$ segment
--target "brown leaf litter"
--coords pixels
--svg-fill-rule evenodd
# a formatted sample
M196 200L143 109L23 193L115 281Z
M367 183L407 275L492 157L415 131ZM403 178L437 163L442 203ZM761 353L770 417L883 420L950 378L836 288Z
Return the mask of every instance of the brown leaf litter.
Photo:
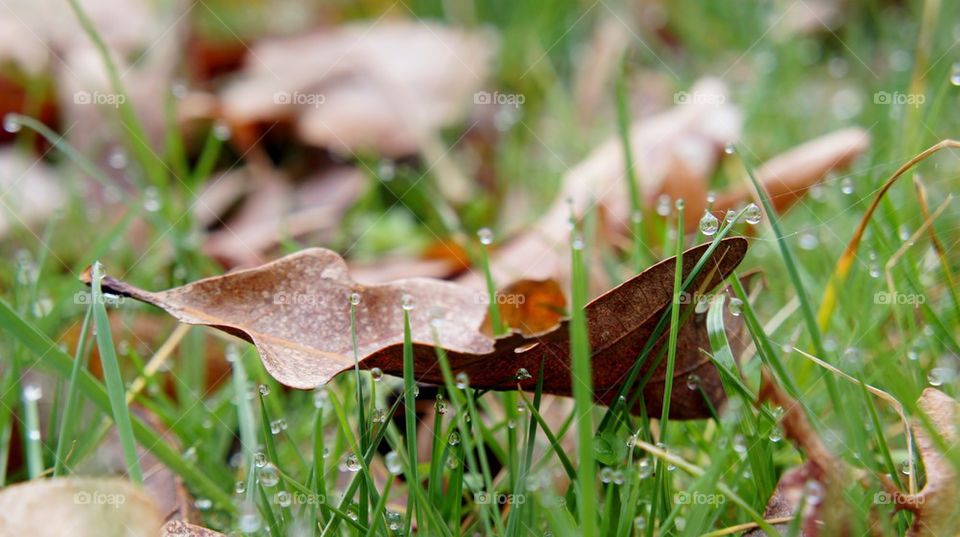
M552 330L528 336L516 331L495 340L480 331L489 308L486 294L455 283L416 277L380 285L364 286L353 281L341 256L329 250L314 248L296 253L260 267L209 278L162 292L149 292L106 276L103 289L159 306L184 323L211 326L255 343L268 372L282 384L301 389L315 388L354 366L349 297L355 292L359 297L356 316L357 349L361 369L379 368L387 374L402 375L403 301L408 300L417 381L441 385L443 381L434 346L438 337L454 372L467 372L473 387L497 390L532 389L536 380L516 378L519 368L536 373L544 363L543 393L569 395L571 390L568 331L564 320ZM609 403L672 300L675 259L660 262L585 306L593 352L594 385L598 402ZM715 367L698 349L709 347L704 320L696 316L681 327L674 383L683 385L688 375L697 374L715 406L723 401L724 395ZM730 275L746 254L747 241L739 237L723 240L690 287L704 294ZM666 363L660 360L643 392L648 412L660 413ZM706 417L710 409L702 399L676 400L670 415L677 419ZM683 273L688 275L707 248L707 244L688 250L683 257ZM664 346L665 333L654 347L653 357ZM649 370L650 362L641 369L641 375Z

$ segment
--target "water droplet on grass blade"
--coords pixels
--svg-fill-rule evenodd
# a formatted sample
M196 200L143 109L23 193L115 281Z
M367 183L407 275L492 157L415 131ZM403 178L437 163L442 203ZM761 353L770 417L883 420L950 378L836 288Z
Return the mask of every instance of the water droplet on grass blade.
M4 118L3 126L5 131L9 133L16 133L21 130L22 126L18 118L13 114L7 114Z
M728 306L730 314L735 316L739 316L742 312L743 303L741 299L737 298L731 298Z
M370 370L371 379L377 382L381 381L384 375L383 371L379 367L375 367Z
M743 214L745 222L749 224L755 225L761 222L762 216L762 211L758 205L754 203L750 203L746 208Z
M461 372L456 375L455 380L456 378L456 384L457 388L462 389L468 389L470 381L469 376L466 372Z
M271 463L267 463L256 472L260 483L265 487L271 487L276 486L279 481L279 472L276 466Z
M399 454L394 451L390 451L385 457L385 464L389 472L394 475L399 475L402 471L402 463Z
M345 462L346 469L352 472L356 472L361 469L361 465L358 458L355 454L350 454L347 458Z
M848 177L844 177L841 181L840 185L840 189L842 193L846 195L850 195L854 193L854 188L853 181Z
M480 229L477 233L478 237L482 245L488 245L492 244L493 240L493 233L490 229L485 227Z
M705 212L699 223L699 229L704 235L709 236L715 235L719 228L719 219L710 212Z

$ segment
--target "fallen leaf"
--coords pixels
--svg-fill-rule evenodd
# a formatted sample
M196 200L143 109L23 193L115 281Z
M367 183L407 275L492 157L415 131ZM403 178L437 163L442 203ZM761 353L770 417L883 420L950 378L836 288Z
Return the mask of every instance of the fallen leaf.
M19 537L26 535L41 537L60 537L67 535L74 537L154 537L160 534L163 520L153 500L131 482L119 479L72 478L42 479L25 482L0 489L0 537Z
M559 325L564 315L566 300L558 282L554 280L519 280L496 292L494 296L502 325L506 328L512 329L528 337L554 329ZM488 311L480 330L487 335L493 335L492 320Z
M361 150L373 150L383 155L400 156L418 153L422 148L425 134L451 124L465 116L473 102L473 95L483 87L496 46L492 35L482 31L470 32L423 21L385 20L374 23L354 23L307 35L261 40L250 51L248 65L222 94L222 111L231 123L246 124L292 118L303 142L350 156Z
M166 291L149 292L109 277L103 278L104 289L161 307L182 322L214 327L255 343L268 372L282 384L301 389L313 389L354 366L349 295L358 293L356 334L362 369L379 368L390 375L402 375L403 297L413 306L410 315L417 381L443 384L434 346L436 332L454 371L468 373L473 387L498 390L531 389L537 380L515 378L520 367L536 373L544 362L543 392L562 395L571 394L568 332L565 321L552 331L529 338L517 332L494 340L479 331L487 310L486 294L451 282L415 278L366 287L350 280L344 260L335 252L319 248L305 250L257 268L206 279ZM597 400L608 404L672 300L675 259L660 262L585 306L593 358L594 384ZM722 403L724 395L715 368L699 349L708 347L704 323L695 319L681 328L674 382L682 385L689 374L697 374L713 405ZM741 237L724 239L690 286L701 293L714 288L733 271L746 254L747 241ZM660 413L666 364L661 359L643 393L648 412ZM708 416L708 406L699 398L676 398L670 416L679 419ZM683 272L688 275L709 245L702 245L687 251L683 257ZM664 342L664 333L652 355ZM650 363L641 368L641 375L649 369Z
M925 426L916 418L913 425L917 447L925 467L926 483L918 493L907 496L895 489L890 481L885 481L890 497L894 499L898 508L912 511L915 516L907 537L935 537L955 534L960 525L960 506L958 502L960 487L957 470L937 445ZM928 416L933 427L942 438L950 450L960 446L957 422L960 410L956 401L939 390L926 388L917 402L918 408Z
M773 204L778 212L782 212L801 199L811 187L822 181L830 172L847 167L869 147L870 138L865 130L858 128L848 128L824 135L793 148L768 160L756 170L756 177L764 186ZM748 202L752 195L744 180L743 186L734 188L720 195L714 209L719 214Z

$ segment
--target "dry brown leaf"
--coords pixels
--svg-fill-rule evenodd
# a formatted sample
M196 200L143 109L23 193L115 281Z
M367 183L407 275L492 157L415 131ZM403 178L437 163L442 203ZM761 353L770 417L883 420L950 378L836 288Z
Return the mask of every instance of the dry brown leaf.
M393 156L415 154L422 149L424 134L450 124L463 117L473 102L473 95L483 87L496 46L492 36L484 32L469 32L422 21L384 20L373 23L354 23L309 35L260 41L252 49L247 66L238 80L223 92L223 112L231 122L242 124L293 118L302 141L348 155L364 149Z
M764 186L778 212L783 212L805 195L807 190L827 177L831 171L846 168L869 147L870 138L865 130L858 128L848 128L824 135L778 155L767 161L756 170L756 177ZM752 195L746 181L740 186L720 195L715 206L715 211L722 213L748 202Z
M499 390L534 387L535 379L515 379L519 367L535 373L544 362L543 392L564 395L571 394L568 335L565 322L552 331L528 338L517 332L495 340L479 332L487 310L486 294L454 283L420 278L407 279L381 285L363 286L350 279L343 258L328 249L308 249L257 268L210 278L167 291L149 292L109 277L102 281L105 289L159 306L184 323L212 326L255 343L268 372L284 385L305 389L317 387L353 366L349 295L359 293L356 330L362 369L379 368L389 374L402 375L403 313L400 300L407 294L414 305L410 315L417 381L436 384L443 382L434 347L434 332L438 334L454 372L466 372L475 387ZM590 332L596 399L608 404L671 300L675 262L672 258L659 263L588 304L585 309ZM709 348L703 320L696 318L682 326L674 382L682 385L689 374L697 374L714 405L721 403L724 395L715 368L699 349ZM747 240L728 237L719 246L691 286L702 293L714 288L734 270L747 252ZM657 414L661 406L665 364L661 359L643 393L649 413ZM678 419L708 416L708 406L700 399L676 399L670 415ZM708 246L703 244L683 254L683 273L689 274ZM653 353L665 343L662 337Z
M842 493L841 483L847 473L843 463L832 454L813 428L799 403L783 391L774 381L770 374L764 368L758 400L785 409L780 424L785 436L799 449L805 453L807 460L799 466L789 469L783 473L764 511L764 519L791 517L796 513L799 506L804 501L803 519L800 528L802 537L812 537L820 534L825 517L829 515L834 524L837 520L838 506L843 506L842 500L831 495ZM766 534L760 529L754 529L743 537L760 537ZM774 526L782 533L789 528L789 523ZM811 487L815 487L817 497L816 501L810 501ZM835 524L828 528L837 529ZM831 509L823 509L828 504Z
M553 329L560 324L565 312L566 300L558 282L554 280L519 280L498 291L495 295L502 325L529 337ZM483 334L493 335L492 320L488 312L481 328Z
M27 535L39 537L154 537L160 534L163 519L153 500L127 480L102 478L60 478L25 482L0 489L0 537L21 537Z
M885 482L891 497L896 501L898 508L910 510L916 515L907 537L938 537L957 534L960 523L960 506L957 501L960 496L957 470L940 449L924 425L918 420L914 420L913 428L915 432L917 447L925 467L926 483L917 494L905 495L896 490L890 482ZM926 388L917 402L918 408L929 417L931 423L950 449L954 449L960 445L957 422L960 410L956 401L939 390Z
M343 214L362 192L363 184L361 171L351 166L335 166L295 183L285 174L274 168L254 163L246 168L253 179L248 195L235 215L225 222L218 221L223 225L208 235L204 245L204 251L228 267L250 267L262 263L269 253L287 238L300 238L310 234L311 240L323 241L319 234L330 234L340 222ZM206 213L214 212L211 207Z

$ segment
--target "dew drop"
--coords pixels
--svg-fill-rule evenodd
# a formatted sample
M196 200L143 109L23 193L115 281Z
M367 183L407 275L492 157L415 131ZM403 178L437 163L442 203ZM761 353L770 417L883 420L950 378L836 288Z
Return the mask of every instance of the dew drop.
M456 431L452 431L448 437L448 445L455 446L460 444L461 440L460 434Z
M410 311L414 309L414 304L413 297L408 294L404 294L401 298L401 302L402 308L406 311Z
M685 201L681 198L679 198L675 201L674 205L677 210L683 210L685 206Z
M354 454L350 454L347 458L345 462L346 469L352 472L356 472L360 470L361 466L358 457Z
M386 410L382 408L377 408L372 411L371 420L375 423L386 423Z
M610 483L613 479L613 475L614 471L612 468L604 466L600 471L599 476L602 483Z
M783 438L782 431L778 427L774 427L770 432L768 437L771 442L776 443L780 442Z
M653 473L653 466L649 459L644 458L639 461L638 466L638 475L640 479L645 479L651 477Z
M493 240L493 233L490 229L485 227L480 229L477 233L478 237L482 245L488 245L492 244Z
M232 134L230 126L226 123L221 121L217 121L213 127L213 134L216 139L222 141L229 140Z
M728 210L725 215L724 219L726 223L732 223L736 220L737 214L736 212L732 210Z
M899 467L902 474L909 476L912 472L912 466L909 460L903 460Z
M746 208L743 215L746 223L753 225L760 223L762 216L762 212L759 206L754 203L750 203Z
M461 372L456 375L455 379L457 388L462 389L468 389L470 381L469 376L466 372Z
M400 457L398 453L394 451L390 451L385 457L385 464L389 472L394 475L399 475L402 471L402 463Z
M850 177L845 177L841 180L840 187L841 192L845 195L851 195L854 191L854 187L853 182Z
M692 391L696 391L700 386L700 377L692 372L691 374L687 376L686 382L686 386L688 390Z
M267 463L257 471L259 482L265 487L271 487L276 486L279 481L279 472L276 466L271 463Z
M743 303L741 299L733 297L735 298L731 298L728 306L730 314L735 316L739 316L742 312Z
M657 199L656 207L656 211L658 215L664 217L668 216L671 212L671 200L669 195L665 194L661 194Z
M635 529L641 532L645 530L646 526L646 518L642 514L634 518L634 525Z
M727 143L724 147L724 153L730 155L735 153L736 152L736 148L734 144L732 143Z
M243 494L247 491L246 481L242 480L238 480L235 484L235 485L234 489L236 494Z
M4 118L3 127L6 132L11 133L16 133L20 131L22 127L21 123L17 117L13 114L7 114Z
M292 500L290 493L286 491L279 491L275 496L275 502L280 506L285 508L291 506Z
M704 235L709 236L715 235L719 228L719 219L707 210L699 221L699 229Z
M260 384L258 388L259 392L262 396L267 396L269 395L271 390L269 386L265 384Z
M435 407L436 412L442 415L448 413L449 406L447 402L442 395L438 394L436 398Z
M112 149L108 155L107 160L108 165L112 168L118 170L125 168L128 164L127 154L122 149L118 147Z
M383 371L378 367L374 367L370 369L370 375L373 381L377 382L381 381L384 375Z
M267 458L265 452L256 452L254 455L254 463L257 468L262 468L266 466L267 462Z
M515 376L516 380L527 380L532 378L532 376L526 368L521 368L517 369Z
M42 397L42 389L39 385L26 385L23 389L23 396L25 400L33 402L40 400Z
M960 86L960 62L957 62L952 65L950 80L951 84L955 86Z
M361 300L361 296L358 292L354 292L350 294L349 298L349 302L350 304L355 306L360 304Z

